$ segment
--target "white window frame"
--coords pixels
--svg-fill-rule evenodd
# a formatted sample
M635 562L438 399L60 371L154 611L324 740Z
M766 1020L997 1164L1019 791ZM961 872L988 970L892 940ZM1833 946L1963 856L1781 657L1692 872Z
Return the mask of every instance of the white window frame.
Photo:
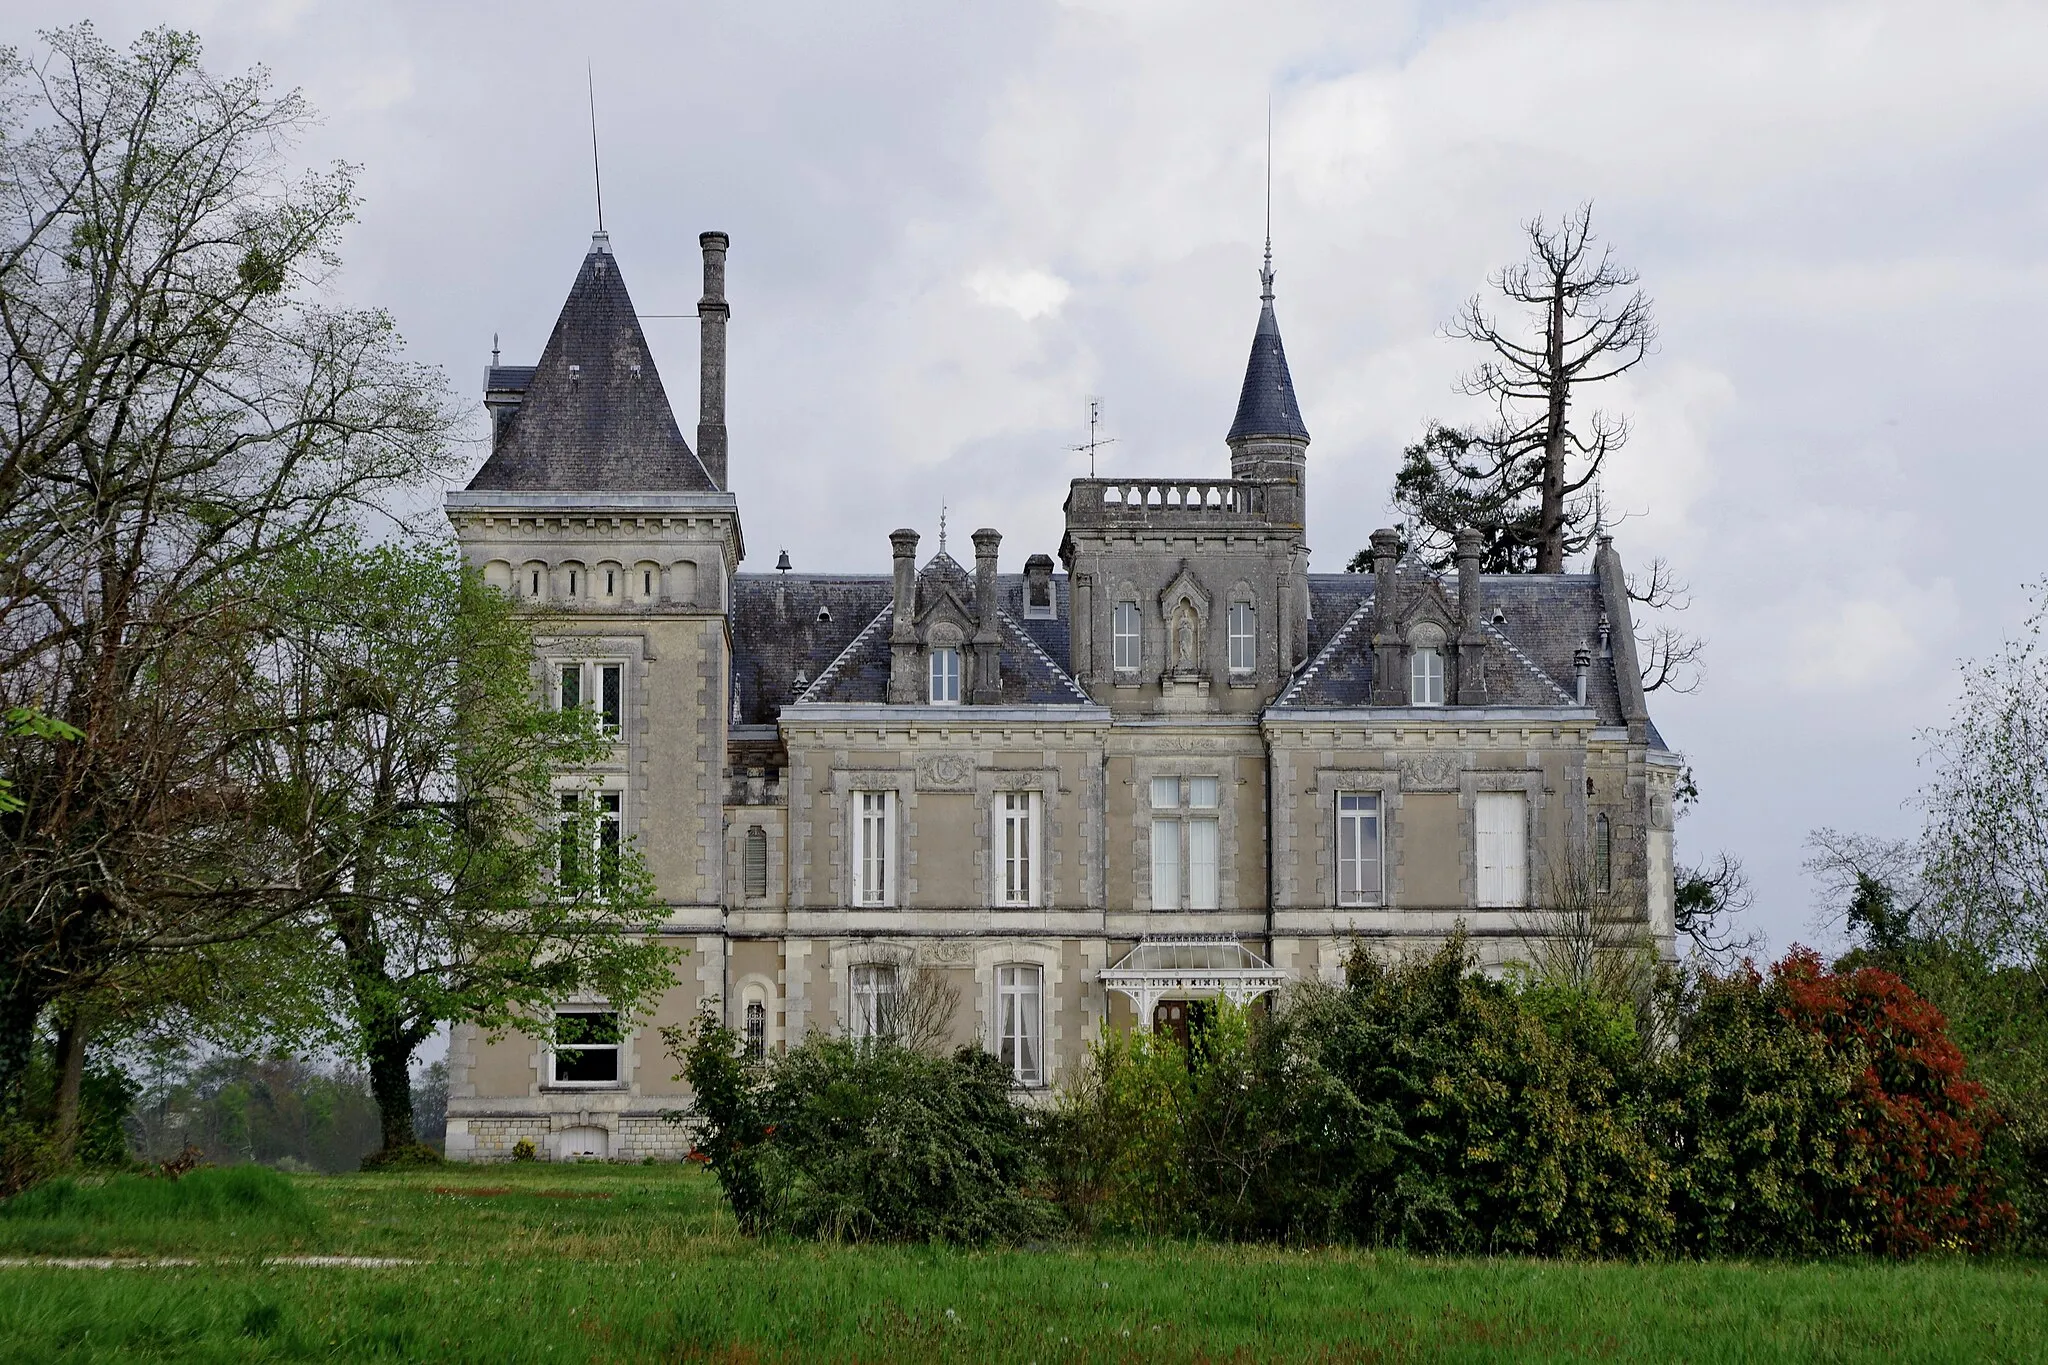
M854 1039L871 1040L895 1036L900 1015L902 983L900 970L893 962L852 963L848 969L848 1003L847 1034Z
M567 837L567 827L582 818L585 797L594 802L598 814L588 834L589 842L580 852L591 858L598 877L598 901L606 900L616 893L617 861L623 848L625 824L624 791L614 786L575 785L557 788L557 879L566 879L569 870L562 865L563 856L572 846ZM612 872L607 886L605 859L612 859Z
M1158 776L1148 782L1151 813L1151 908L1156 911L1213 911L1221 908L1221 837L1222 779L1211 774L1188 777Z
M1384 903L1384 823L1382 817L1383 800L1380 793L1351 790L1336 792L1335 887L1338 906L1369 906Z
M1434 646L1420 646L1411 651L1410 668L1410 705L1418 707L1439 707L1444 705L1445 689L1445 661L1441 649Z
M617 1041L610 1043L580 1044L568 1050L580 1052L610 1052L614 1058L614 1077L607 1080L578 1080L561 1077L558 1067L562 1046L552 1036L547 1043L548 1063L548 1083L551 1088L576 1089L621 1089L627 1085L625 1047L627 1035L617 1011L607 1005L592 1004L588 1005L565 1005L557 1008L554 1016L559 1029L559 1021L565 1017L611 1017L618 1032Z
M741 1032L745 1053L751 1060L762 1060L766 1057L768 1038L767 1005L765 997L756 989L749 992L742 1006Z
M1113 671L1120 673L1134 673L1142 667L1142 618L1136 600L1124 599L1116 603L1113 610L1112 657Z
M1228 641L1228 668L1231 673L1243 674L1255 671L1257 655L1257 614L1255 604L1238 600L1229 605L1227 615Z
M850 901L856 908L890 908L896 904L896 852L895 843L897 792L890 789L860 788L850 793L853 856L849 870Z
M622 734L626 687L626 662L619 659L557 659L550 662L552 697L556 710L569 709L572 705L593 711L601 732L615 736ZM569 679L575 677L576 696L573 703L569 696Z
M995 905L1006 908L1026 908L1040 905L1040 866L1041 794L1036 790L994 792L991 804L991 840L992 898Z
M1517 792L1477 792L1474 809L1476 904L1482 908L1521 908L1527 904L1527 795Z
M960 705L962 686L962 651L955 646L941 646L930 649L928 656L928 700L935 705Z
M1045 970L1038 964L1016 963L998 965L996 972L997 1055L1016 1085L1039 1088L1046 1085L1044 991Z

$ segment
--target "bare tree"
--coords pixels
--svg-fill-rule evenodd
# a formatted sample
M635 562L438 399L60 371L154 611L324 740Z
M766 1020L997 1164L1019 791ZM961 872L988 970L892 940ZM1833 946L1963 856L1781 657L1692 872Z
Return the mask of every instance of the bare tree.
M952 1037L952 1027L961 999L961 992L943 970L927 965L919 965L907 971L897 1006L896 1037L907 1048L933 1055L948 1052Z
M1653 310L1635 272L1621 265L1590 231L1591 204L1581 204L1553 228L1539 217L1524 225L1528 256L1490 277L1491 287L1522 310L1520 322L1503 322L1475 294L1445 329L1448 336L1481 344L1490 355L1460 380L1460 392L1489 402L1494 418L1482 428L1431 422L1421 441L1407 448L1395 480L1394 503L1411 524L1411 552L1436 568L1449 567L1458 531L1476 527L1482 536L1482 572L1561 573L1568 556L1586 551L1614 524L1600 503L1599 480L1608 458L1625 445L1631 432L1627 417L1595 409L1581 417L1573 409L1587 387L1626 374L1648 357L1657 338ZM1668 624L1655 624L1639 636L1645 690L1692 691L1699 685L1704 643ZM1629 582L1629 597L1647 610L1685 610L1688 593L1659 559ZM1350 566L1362 571L1368 562L1363 550Z
M81 25L47 34L41 56L0 51L0 525L0 706L31 708L72 728L75 741L0 739L19 810L0 817L0 1120L16 1113L32 1036L50 1007L107 985L149 958L218 946L290 919L320 887L290 841L265 834L235 758L266 726L239 671L245 636L262 624L266 567L280 550L320 541L372 507L380 494L440 466L453 418L439 374L406 362L389 317L314 302L357 203L348 166L294 177L286 156L312 113L297 93L274 97L261 70L225 79L204 70L194 37L158 29L118 52Z
M1589 993L1649 1023L1657 977L1657 960L1645 916L1645 882L1638 859L1617 852L1604 869L1587 850L1552 858L1545 867L1540 907L1516 920L1528 963L1539 980Z

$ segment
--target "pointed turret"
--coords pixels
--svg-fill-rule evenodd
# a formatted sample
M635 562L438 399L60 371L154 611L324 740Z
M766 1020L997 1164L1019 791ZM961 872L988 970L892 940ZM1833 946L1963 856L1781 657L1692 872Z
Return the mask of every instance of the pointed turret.
M517 367L493 366L489 379L496 418L491 456L468 487L474 491L561 492L715 492L720 488L681 434L606 235L598 231L537 365L522 375Z
M1293 485L1293 514L1282 519L1299 522L1304 505L1305 457L1310 438L1299 410L1275 314L1270 238L1260 276L1262 307L1235 416L1226 440L1232 452L1232 478Z

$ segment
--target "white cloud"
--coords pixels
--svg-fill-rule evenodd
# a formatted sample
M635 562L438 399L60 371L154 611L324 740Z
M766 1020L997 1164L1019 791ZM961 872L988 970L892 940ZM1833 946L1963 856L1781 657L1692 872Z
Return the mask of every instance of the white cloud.
M982 268L967 279L967 288L982 303L1010 310L1026 322L1056 315L1068 299L1072 289L1068 282L1044 270L1036 269L1007 270Z

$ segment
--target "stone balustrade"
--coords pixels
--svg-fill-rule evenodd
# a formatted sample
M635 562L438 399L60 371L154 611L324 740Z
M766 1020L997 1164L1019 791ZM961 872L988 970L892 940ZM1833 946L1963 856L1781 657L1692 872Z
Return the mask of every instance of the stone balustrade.
M1225 479L1122 478L1072 480L1066 509L1069 526L1186 526L1206 524L1266 524L1267 484Z

